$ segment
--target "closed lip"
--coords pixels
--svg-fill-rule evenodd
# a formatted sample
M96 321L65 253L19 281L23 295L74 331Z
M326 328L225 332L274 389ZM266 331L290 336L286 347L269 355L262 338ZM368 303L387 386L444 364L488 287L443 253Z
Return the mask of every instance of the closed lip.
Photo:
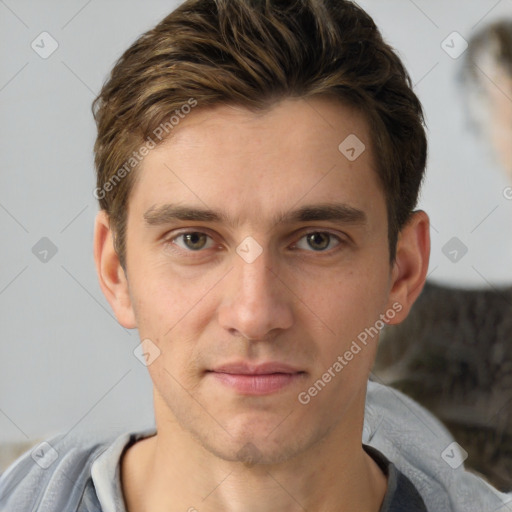
M257 364L252 364L244 362L236 362L218 366L210 370L210 372L234 374L239 375L262 375L280 373L286 374L305 373L298 368L288 364L279 362L268 362Z

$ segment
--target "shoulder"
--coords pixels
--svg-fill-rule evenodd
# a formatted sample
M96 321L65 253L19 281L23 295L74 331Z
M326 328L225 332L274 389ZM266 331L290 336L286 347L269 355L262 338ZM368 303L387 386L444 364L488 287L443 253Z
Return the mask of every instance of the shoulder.
M428 510L455 512L488 512L498 510L505 503L510 503L511 497L497 491L481 478L464 469L465 454L444 426L431 414L421 406L395 389L373 382L369 382L366 403L363 442L378 449L388 459L412 482L422 497Z
M20 510L71 511L76 510L81 499L91 481L91 466L95 459L109 447L115 438L100 438L83 435L59 434L41 443L17 459L0 477L0 510Z

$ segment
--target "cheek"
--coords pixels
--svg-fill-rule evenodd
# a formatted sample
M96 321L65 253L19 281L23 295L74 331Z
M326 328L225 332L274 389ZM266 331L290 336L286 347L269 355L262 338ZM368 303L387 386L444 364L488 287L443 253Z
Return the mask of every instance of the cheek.
M388 277L382 269L378 269L377 264L368 268L353 270L340 277L331 280L322 299L319 300L320 310L328 314L332 322L336 324L341 328L350 330L367 327L369 322L373 323L386 306L388 297Z
M204 309L206 303L204 299L215 285L217 274L203 272L197 276L183 275L166 262L150 262L143 267L150 270L143 270L139 276L135 276L133 287L133 296L136 304L135 308L140 326L150 331L155 335L166 337L172 332L179 328L184 319L190 322L190 314L195 312L194 317L199 320L205 316L196 313Z
M317 369L322 372L331 367L337 360L338 356L347 356L342 363L343 370L335 380L339 382L349 379L355 382L361 380L357 377L370 371L375 355L379 334L384 325L380 317L386 310L388 285L386 269L377 270L374 266L374 272L353 270L338 277L310 283L308 287L304 283L301 292L304 298L303 302L308 307L303 309L301 322L318 348L319 365Z
M202 368L203 358L200 345L205 328L214 318L216 303L216 284L219 280L218 272L203 272L201 279L183 275L174 269L166 262L153 262L141 266L144 270L133 281L134 308L141 340L148 338L157 346L161 356L148 368L152 377L159 380L168 379L172 375L188 387L194 385L197 377L198 368Z

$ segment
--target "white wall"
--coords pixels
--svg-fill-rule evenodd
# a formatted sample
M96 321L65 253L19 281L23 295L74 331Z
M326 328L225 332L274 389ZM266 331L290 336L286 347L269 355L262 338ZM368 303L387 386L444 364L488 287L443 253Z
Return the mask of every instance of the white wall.
M453 59L442 49L441 44L455 30L466 39L487 24L501 17L512 18L512 0L383 0L363 0L358 3L370 12L386 37L402 56L411 76L426 113L430 145L428 170L420 206L430 214L432 225L432 247L430 273L432 279L462 286L492 286L512 282L512 202L504 197L503 190L510 185L494 163L484 143L467 128L468 117L460 84L456 79L462 58ZM455 263L443 254L442 249L452 237L457 237L468 249L467 254Z
M95 185L92 150L96 130L89 107L116 58L136 37L171 11L177 2L156 0L144 2L124 0L63 1L8 0L0 4L0 229L2 244L0 272L0 312L2 341L0 347L0 441L29 439L75 428L115 433L152 423L152 394L147 370L131 353L138 343L138 333L120 328L97 284L92 254L93 220L98 207L92 193ZM430 137L430 162L421 204L433 221L431 278L476 287L512 281L512 201L507 201L501 192L509 184L487 159L482 145L465 131L460 92L453 79L459 62L448 56L439 45L454 30L467 38L472 31L500 15L512 15L512 0L366 0L358 2L374 16L387 39L396 47L406 62L426 111ZM60 46L51 56L43 60L31 47L31 43L42 32L47 30ZM455 235L468 247L468 253L455 264L440 249ZM42 237L48 237L59 251L44 264L31 251Z

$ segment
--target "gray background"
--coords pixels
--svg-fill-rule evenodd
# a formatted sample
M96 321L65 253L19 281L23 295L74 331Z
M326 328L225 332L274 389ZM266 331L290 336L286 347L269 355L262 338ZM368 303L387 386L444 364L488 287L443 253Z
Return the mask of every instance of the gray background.
M92 149L96 130L89 107L115 60L141 34L170 12L178 2L166 1L76 0L70 1L0 0L0 231L1 235L0 296L1 333L0 358L0 442L32 440L72 429L118 433L147 426L153 422L151 383L146 369L132 354L139 341L137 331L127 331L118 324L97 283L92 253L93 223L98 206L92 194L95 185ZM465 107L455 77L460 61L450 57L441 47L442 41L455 30L467 39L471 33L500 16L512 16L512 0L361 0L360 5L368 10L406 63L426 111L430 141L428 175L420 205L430 214L433 226L430 278L469 287L512 283L512 201L504 199L503 190L509 183L490 159L484 144L466 129ZM60 46L51 56L44 60L30 46L43 31L48 31ZM442 253L443 246L455 236L469 249L466 255L454 264ZM57 253L43 262L32 252L34 247L45 236L57 247Z

